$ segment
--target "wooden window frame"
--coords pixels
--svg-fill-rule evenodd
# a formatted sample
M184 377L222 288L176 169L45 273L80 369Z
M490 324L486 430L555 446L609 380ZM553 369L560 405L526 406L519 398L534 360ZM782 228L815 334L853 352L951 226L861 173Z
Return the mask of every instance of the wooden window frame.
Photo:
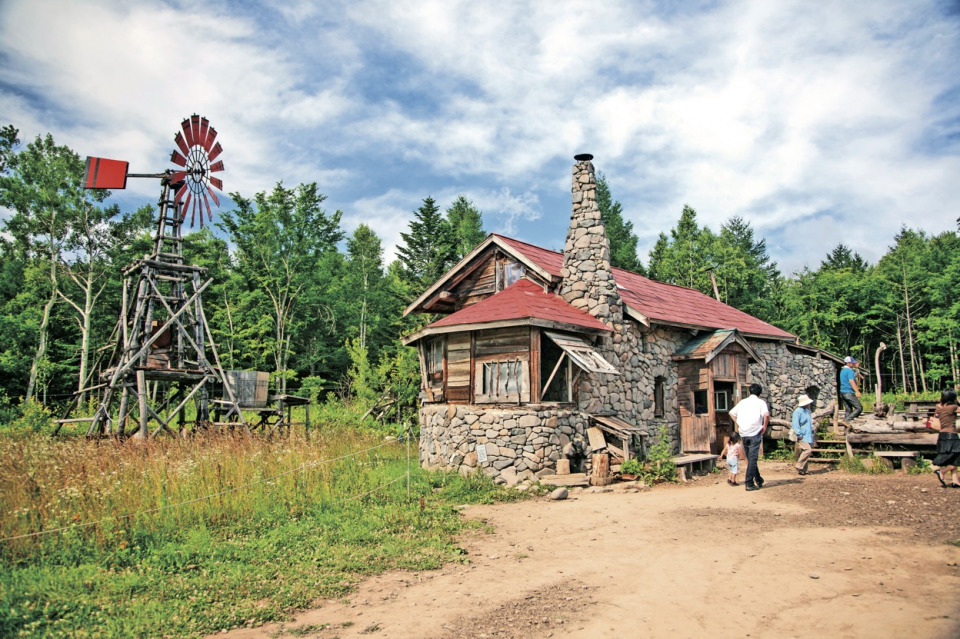
M474 403L525 403L530 401L530 366L529 359L515 355L510 356L496 355L476 359L474 369ZM518 363L520 375L517 379L518 385L516 393L492 394L484 390L485 369L489 366L498 365L512 365Z
M729 412L730 409L729 394L727 390L714 390L714 403L716 412Z

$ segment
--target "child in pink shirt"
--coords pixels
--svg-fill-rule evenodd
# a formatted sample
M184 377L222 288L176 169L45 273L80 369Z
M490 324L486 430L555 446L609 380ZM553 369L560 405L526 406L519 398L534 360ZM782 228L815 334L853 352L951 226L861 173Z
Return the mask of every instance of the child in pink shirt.
M739 460L745 458L745 453L738 433L733 432L720 455L726 457L729 473L728 484L735 486L739 485L737 479L739 469L738 464Z

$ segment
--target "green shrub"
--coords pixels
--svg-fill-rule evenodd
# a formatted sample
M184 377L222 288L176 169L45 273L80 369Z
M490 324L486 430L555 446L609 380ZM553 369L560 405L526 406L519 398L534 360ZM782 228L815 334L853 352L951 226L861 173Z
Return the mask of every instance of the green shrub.
M866 468L864 465L861 457L844 456L838 465L840 470L849 473L857 473L861 474L866 472Z
M927 474L932 474L934 471L932 463L930 460L921 457L916 460L915 465L908 469L908 474L914 475Z
M6 406L4 412L13 415L12 421L7 422L2 428L9 436L29 436L44 433L50 434L53 416L49 409L32 399L21 402L19 407Z
M641 475L644 471L644 464L639 460L634 458L626 460L621 464L621 474Z
M669 427L665 424L661 424L658 430L657 439L648 451L647 460L640 475L646 483L671 482L676 481L677 474L676 465L673 460L673 452L669 436Z
M792 461L794 458L794 447L793 443L786 440L777 440L777 445L775 449L769 452L764 451L764 458L773 461Z
M893 473L893 468L887 464L887 462L883 459L874 457L870 464L866 466L866 473L872 475L881 475Z

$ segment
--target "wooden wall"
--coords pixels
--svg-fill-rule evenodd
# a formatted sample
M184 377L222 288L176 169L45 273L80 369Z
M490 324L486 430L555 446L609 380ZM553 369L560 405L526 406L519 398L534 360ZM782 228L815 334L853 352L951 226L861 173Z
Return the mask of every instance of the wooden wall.
M457 286L458 300L457 309L474 304L494 294L496 290L497 259L492 256L484 264L475 270Z
M494 400L481 396L480 388L482 380L478 379L480 373L476 371L483 362L520 360L523 378L519 401L530 402L530 327L513 327L507 328L475 332L474 342L474 401L481 402Z
M449 403L469 403L472 384L471 347L471 333L453 333L448 336L447 349L447 383L446 396Z

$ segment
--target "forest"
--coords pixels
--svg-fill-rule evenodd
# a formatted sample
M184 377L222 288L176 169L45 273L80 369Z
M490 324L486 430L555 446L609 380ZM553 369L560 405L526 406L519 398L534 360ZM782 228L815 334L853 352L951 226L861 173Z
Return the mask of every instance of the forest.
M482 212L463 195L446 205L427 196L412 216L394 261L385 264L382 241L371 227L361 224L349 235L341 226L342 212L324 209L325 196L315 182L288 187L279 182L272 191L247 195L231 192L232 206L217 211L212 224L185 232L184 260L205 267L212 283L204 293L204 308L225 369L269 371L274 387L325 401L354 401L369 405L388 395L398 408L413 409L420 384L416 352L401 345L398 337L430 320L426 316L403 318L404 307L485 237ZM960 237L951 229L932 236L921 230L901 227L878 262L872 265L841 242L822 256L819 266L784 275L748 221L734 216L715 230L698 224L696 209L685 205L674 227L661 233L645 261L637 253L638 237L603 175L598 179L598 202L606 225L614 265L652 278L697 289L799 336L802 342L842 356L851 353L872 370L876 348L886 343L879 371L885 391L928 392L956 385L959 308L952 293L960 288ZM83 159L48 135L24 142L13 124L0 129L0 424L16 418L28 401L55 407L94 383L116 338L123 268L150 250L155 206L122 212L107 192L82 190Z

